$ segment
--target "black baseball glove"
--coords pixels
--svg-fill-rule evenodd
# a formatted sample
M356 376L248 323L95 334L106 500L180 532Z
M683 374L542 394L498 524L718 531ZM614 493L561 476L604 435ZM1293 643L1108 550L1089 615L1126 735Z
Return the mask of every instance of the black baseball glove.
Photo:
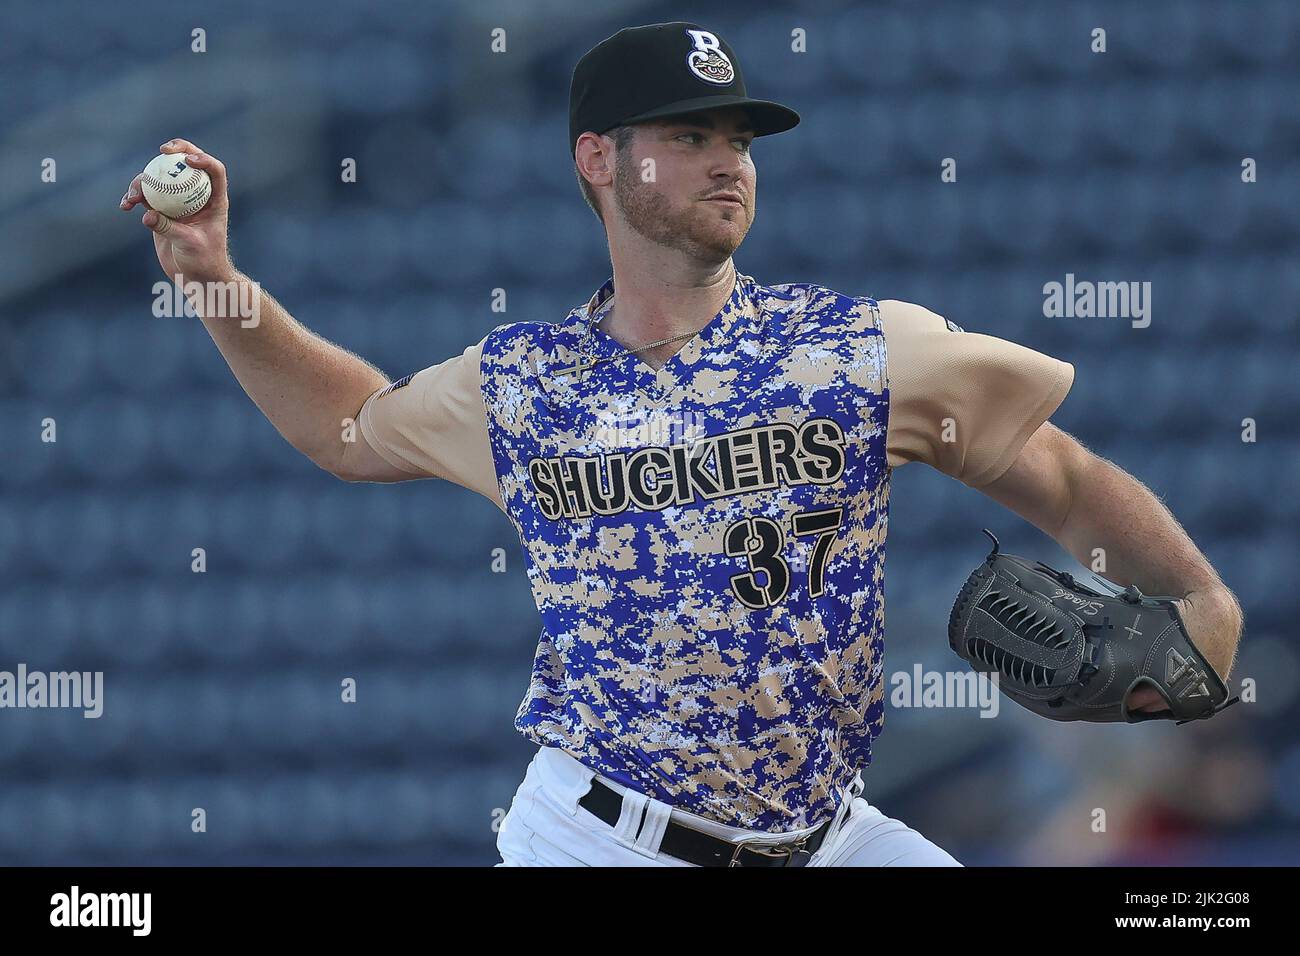
M1221 679L1190 640L1173 598L1144 596L1134 585L1105 595L1083 585L1070 574L1012 555L1000 554L997 538L985 528L994 548L961 589L950 616L949 641L954 651L981 671L995 673L1000 690L1017 703L1039 715L1062 721L1141 721L1153 719L1177 719L1179 723L1212 716L1233 703ZM1129 711L1126 701L1130 692L1143 683L1159 690L1169 709L1157 712Z

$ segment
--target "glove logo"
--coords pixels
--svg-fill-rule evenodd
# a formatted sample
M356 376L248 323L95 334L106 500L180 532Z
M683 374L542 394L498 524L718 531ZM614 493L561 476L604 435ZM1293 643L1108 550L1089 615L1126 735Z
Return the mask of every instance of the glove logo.
M1209 691L1206 682L1206 675L1196 667L1195 662L1181 655L1176 649L1171 647L1166 654L1166 682L1170 687L1175 686L1185 678L1190 678L1190 684L1177 694L1179 699L1189 699L1194 697L1209 696Z

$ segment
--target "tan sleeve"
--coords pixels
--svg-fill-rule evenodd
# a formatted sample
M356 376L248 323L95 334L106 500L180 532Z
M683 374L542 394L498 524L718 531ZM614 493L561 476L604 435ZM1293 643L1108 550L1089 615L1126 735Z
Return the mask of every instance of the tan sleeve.
M972 487L980 487L1000 477L1014 462L1029 437L1052 415L1073 385L1073 365L1007 340L952 327L944 318L920 306L892 299L879 302L886 354L886 372L890 390L887 447L888 465L895 468L909 461L922 461Z
M376 391L365 401L358 418L362 437L375 452L395 467L417 476L443 478L486 496L503 510L487 428L486 412L480 385L480 364L483 344L482 340L456 356Z

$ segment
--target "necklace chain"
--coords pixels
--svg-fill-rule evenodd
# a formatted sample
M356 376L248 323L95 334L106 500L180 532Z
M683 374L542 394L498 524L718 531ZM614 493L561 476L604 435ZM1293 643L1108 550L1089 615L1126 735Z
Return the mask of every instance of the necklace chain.
M633 349L628 350L632 355L649 349L668 344L696 335L703 327L700 329L664 339Z

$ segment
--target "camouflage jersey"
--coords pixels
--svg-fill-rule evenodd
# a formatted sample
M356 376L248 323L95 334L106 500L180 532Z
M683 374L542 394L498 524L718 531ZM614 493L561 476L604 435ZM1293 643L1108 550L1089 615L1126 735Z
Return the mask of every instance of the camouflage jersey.
M502 502L520 537L543 625L529 689L515 719L518 729L539 744L561 747L604 776L684 810L737 826L774 832L818 821L834 813L834 796L870 760L872 740L882 726L883 572L889 484L885 440L889 404L878 304L805 283L764 287L738 272L732 296L713 321L656 371L589 321L613 293L612 280L562 324L520 323L495 329L482 345L481 382Z

